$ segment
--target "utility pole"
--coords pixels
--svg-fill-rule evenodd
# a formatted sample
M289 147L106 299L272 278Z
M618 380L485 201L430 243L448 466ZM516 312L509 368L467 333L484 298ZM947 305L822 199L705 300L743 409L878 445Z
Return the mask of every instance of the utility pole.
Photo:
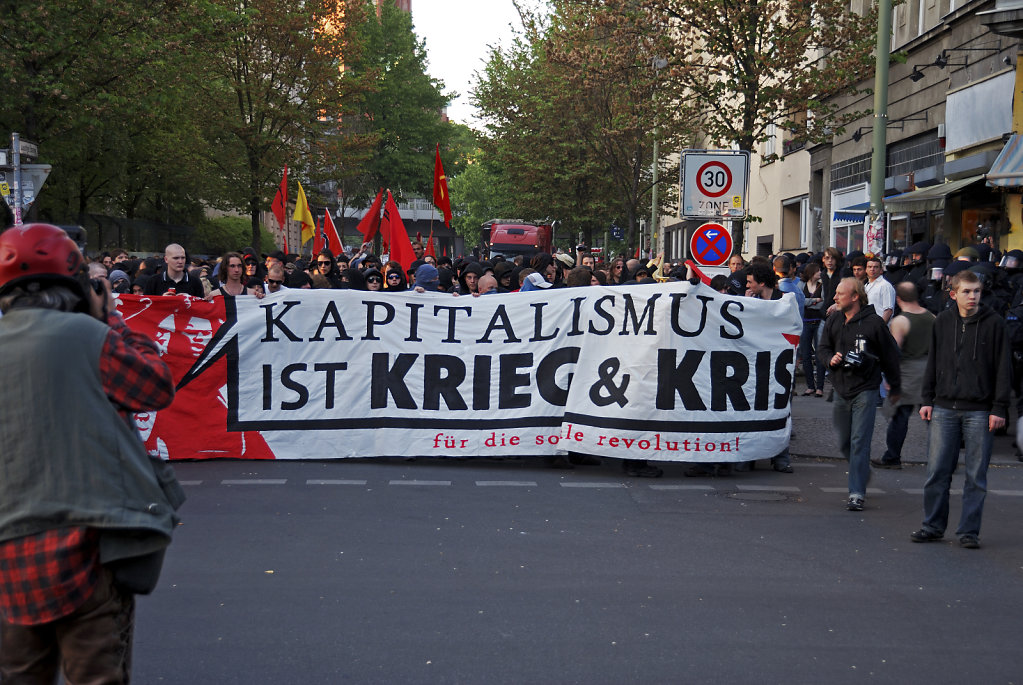
M892 0L879 0L878 21L875 61L874 106L872 137L872 150L870 184L870 211L871 221L876 220L883 213L886 155L886 132L888 121L888 93L890 46L890 41L892 26Z

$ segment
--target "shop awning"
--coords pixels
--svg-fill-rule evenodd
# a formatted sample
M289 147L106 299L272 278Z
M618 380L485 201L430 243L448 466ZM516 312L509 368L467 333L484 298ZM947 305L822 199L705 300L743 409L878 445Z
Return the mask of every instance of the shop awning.
M959 192L984 179L985 175L977 175L933 186L922 188L905 193L884 198L884 208L887 213L902 213L921 212L931 210L940 210L944 208L947 196Z
M995 161L986 177L988 186L1003 188L1018 188L1023 187L1023 136L1017 135L1012 135Z
M870 207L870 202L867 201L833 211L833 222L845 222L862 223Z

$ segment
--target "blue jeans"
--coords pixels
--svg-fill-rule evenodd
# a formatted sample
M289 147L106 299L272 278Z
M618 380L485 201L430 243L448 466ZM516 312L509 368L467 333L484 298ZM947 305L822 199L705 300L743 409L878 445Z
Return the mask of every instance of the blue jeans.
M989 411L958 411L935 406L932 411L927 473L924 489L924 515L923 528L929 532L943 534L947 526L949 510L949 491L953 472L958 461L961 440L965 443L965 477L961 517L956 535L979 535L983 506L986 495L986 477L992 449L993 433L988 430Z
M886 463L901 463L901 453L907 434L909 421L915 408L913 405L901 405L896 408L895 413L890 420L887 428L886 441L886 451L880 460Z
M848 491L850 495L865 495L867 484L870 478L870 451L877 405L878 392L876 388L857 393L852 399L846 399L836 392L833 401L833 421L837 430L839 447L843 457L849 461Z
M799 354L807 387L810 390L823 389L825 376L825 364L817 353L818 347L818 331L821 325L821 321L805 321L800 337Z

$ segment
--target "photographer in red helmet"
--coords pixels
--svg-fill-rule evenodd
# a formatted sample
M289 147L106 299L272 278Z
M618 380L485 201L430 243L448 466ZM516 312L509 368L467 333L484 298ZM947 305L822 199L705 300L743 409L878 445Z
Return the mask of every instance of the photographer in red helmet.
M0 233L0 392L0 447L4 454L0 474L0 682L55 682L60 668L67 682L129 682L135 593L152 591L184 497L168 465L148 458L130 414L169 406L175 394L171 374L150 338L129 330L115 309L107 280L88 281L79 249L59 227L33 223Z

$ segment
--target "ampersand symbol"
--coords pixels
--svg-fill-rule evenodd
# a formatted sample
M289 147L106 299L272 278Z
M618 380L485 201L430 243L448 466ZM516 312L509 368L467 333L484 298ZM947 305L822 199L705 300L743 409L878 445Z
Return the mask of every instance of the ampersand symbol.
M594 405L602 407L616 402L621 407L625 407L628 402L625 392L629 384L630 374L623 374L620 386L615 383L615 376L620 368L620 361L616 358L611 358L604 361L598 369L599 380L590 389L589 396ZM601 390L606 390L608 394L603 394Z

